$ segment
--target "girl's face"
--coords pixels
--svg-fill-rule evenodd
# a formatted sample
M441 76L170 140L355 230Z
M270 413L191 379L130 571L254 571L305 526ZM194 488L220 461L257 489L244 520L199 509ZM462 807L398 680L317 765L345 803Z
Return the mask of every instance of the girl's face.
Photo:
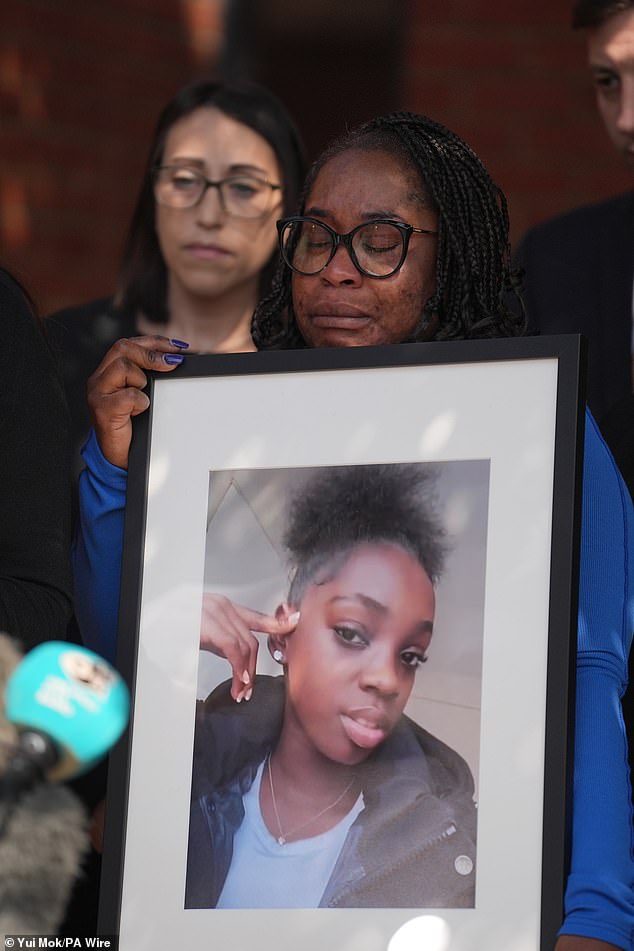
M326 582L309 585L302 600L300 621L286 644L287 701L284 728L292 730L296 738L329 760L350 765L361 762L394 730L412 690L416 668L422 662L431 640L435 603L432 583L415 557L390 543L357 547L336 575Z
M411 336L421 320L424 306L436 288L436 236L416 233L411 236L407 256L400 270L391 277L379 280L365 276L356 269L346 249L341 244L328 266L315 276L304 276L294 273L292 279L293 308L300 331L308 346L360 346L401 342ZM382 218L404 222L418 228L437 230L438 218L425 196L420 182L403 161L386 152L352 149L333 158L321 169L307 199L304 214L324 222L341 234L346 234L359 224Z
M198 204L190 208L172 208L156 203L155 220L158 239L167 270L170 287L180 285L179 289L199 297L217 298L247 283L254 283L257 292L257 280L260 272L270 258L276 245L275 219L280 216L282 190L274 191L267 215L257 219L233 217L224 212L217 188L208 188ZM161 164L181 166L202 172L207 179L218 181L237 175L246 175L282 185L279 165L273 149L258 133L215 108L202 106L175 123L167 135Z

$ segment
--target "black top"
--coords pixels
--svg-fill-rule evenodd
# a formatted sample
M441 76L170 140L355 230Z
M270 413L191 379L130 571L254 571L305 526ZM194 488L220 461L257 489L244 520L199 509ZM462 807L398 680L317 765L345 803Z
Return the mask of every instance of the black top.
M600 425L611 408L632 391L631 366L632 306L634 275L634 191L606 201L582 207L545 222L529 231L518 248L516 260L525 270L525 300L529 321L543 333L582 333L588 340L587 402Z
M47 639L64 639L71 608L71 587L69 561L70 535L70 487L68 442L69 436L68 413L55 361L42 330L20 288L6 272L0 270L0 317L3 329L3 345L0 351L0 441L2 462L0 472L0 630L16 636L27 649Z
M56 312L46 320L48 335L61 367L71 421L71 442L72 462L75 475L82 469L79 453L88 435L90 423L86 394L87 381L95 370L110 347L119 339L137 334L133 319L115 309L111 299L106 298Z

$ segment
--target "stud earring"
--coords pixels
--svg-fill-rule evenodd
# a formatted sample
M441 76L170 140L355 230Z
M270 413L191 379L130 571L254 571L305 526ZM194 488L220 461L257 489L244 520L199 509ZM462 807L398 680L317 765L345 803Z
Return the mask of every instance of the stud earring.
M274 660L279 663L282 663L284 657L283 652L279 649L275 649L272 655Z

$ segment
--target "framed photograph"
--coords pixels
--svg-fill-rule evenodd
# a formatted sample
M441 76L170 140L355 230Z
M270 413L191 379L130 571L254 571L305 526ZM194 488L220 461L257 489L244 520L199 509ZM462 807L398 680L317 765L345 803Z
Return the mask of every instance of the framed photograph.
M130 730L111 758L99 930L119 937L121 951L258 947L278 951L337 949L372 951L494 951L550 949L562 918L572 754L579 511L583 427L580 338L573 336L190 357L174 372L151 379L151 410L136 420L128 483L118 662L134 693Z

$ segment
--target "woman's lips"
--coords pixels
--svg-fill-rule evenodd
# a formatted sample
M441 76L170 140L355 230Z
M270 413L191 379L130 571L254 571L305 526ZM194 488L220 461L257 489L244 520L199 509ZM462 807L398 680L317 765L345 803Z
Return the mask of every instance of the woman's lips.
M353 715L342 714L340 718L345 733L353 744L364 749L374 749L386 738L388 731L382 721L378 722L373 718L367 717L357 713Z
M219 246L202 244L190 244L185 247L186 252L197 258L204 260L215 260L225 258L232 256L232 252Z
M354 330L364 328L371 320L370 316L356 307L348 304L331 302L326 302L315 305L310 316L310 320L314 326L324 329Z
M311 316L311 323L315 326L322 329L332 329L351 330L363 328L370 322L371 318L366 315L345 315L333 313L334 314L315 314Z

